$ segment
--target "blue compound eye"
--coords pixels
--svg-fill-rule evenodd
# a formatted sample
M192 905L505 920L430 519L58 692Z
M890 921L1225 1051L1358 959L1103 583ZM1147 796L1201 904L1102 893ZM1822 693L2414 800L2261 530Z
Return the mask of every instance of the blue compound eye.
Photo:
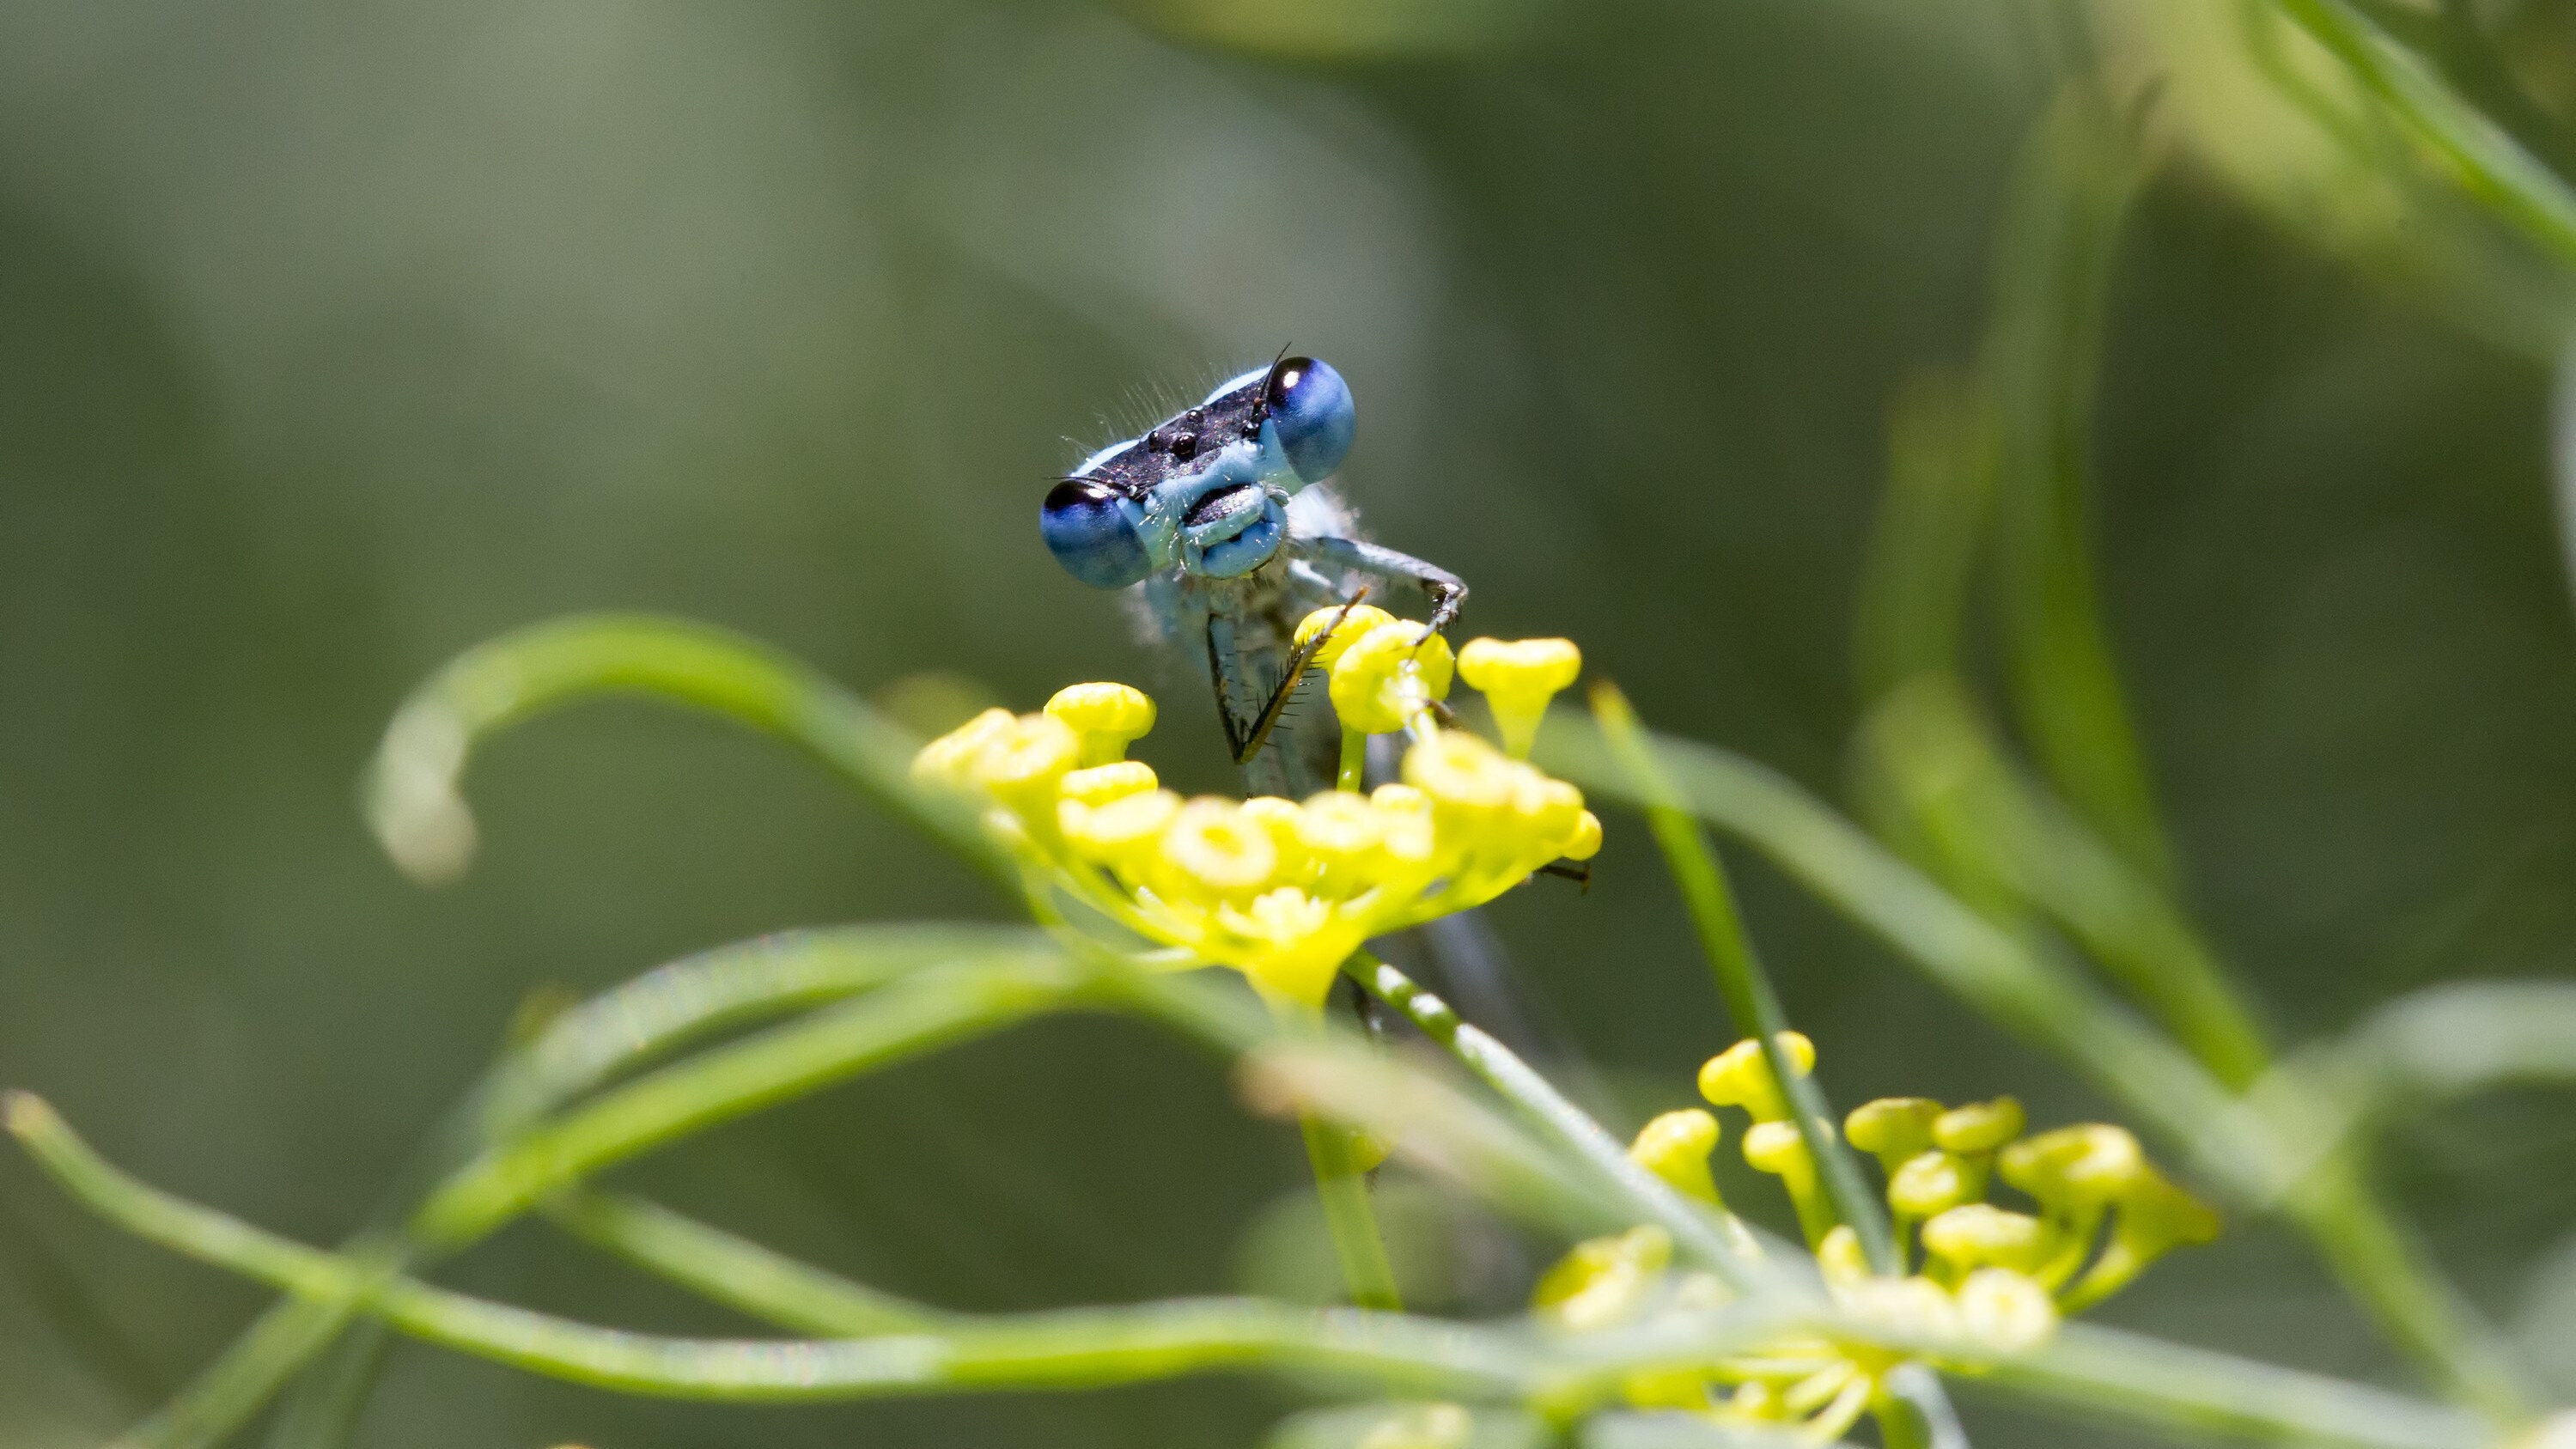
M1355 408L1351 394L1341 375L1329 365L1308 357L1290 357L1275 365L1265 385L1265 411L1281 448L1300 480L1311 484L1330 476L1339 466L1350 448L1355 429Z
M1040 530L1046 546L1067 572L1086 584L1102 588L1123 588L1146 578L1153 570L1146 546L1117 491L1097 482L1068 478L1052 488L1041 507Z

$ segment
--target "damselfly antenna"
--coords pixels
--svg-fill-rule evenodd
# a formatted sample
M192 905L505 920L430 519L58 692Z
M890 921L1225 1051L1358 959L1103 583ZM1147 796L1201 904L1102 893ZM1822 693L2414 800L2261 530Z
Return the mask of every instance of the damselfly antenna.
M1263 381L1257 392L1245 426L1247 438L1255 437L1266 419L1276 391L1280 366L1288 357L1293 346L1292 342L1284 344L1265 371Z

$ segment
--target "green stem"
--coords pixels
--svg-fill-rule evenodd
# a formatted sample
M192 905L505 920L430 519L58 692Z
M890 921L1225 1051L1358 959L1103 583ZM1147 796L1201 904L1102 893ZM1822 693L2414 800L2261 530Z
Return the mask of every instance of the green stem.
M1353 1304L1364 1309L1401 1312L1401 1298L1377 1223L1365 1174L1358 1166L1351 1130L1309 1114L1300 1114L1300 1123L1325 1221Z
M532 1040L503 1057L424 1145L363 1242L374 1243L390 1268L402 1269L425 1252L425 1245L406 1244L398 1230L423 1193L495 1140L508 1136L610 1077L713 1031L852 996L897 979L969 959L1029 961L1058 954L1043 937L1024 928L970 924L904 924L784 931L670 961L555 1015ZM347 1329L324 1359L306 1370L282 1401L269 1437L269 1449L334 1449L345 1440L386 1346L384 1325L372 1322ZM348 1313L318 1313L310 1303L289 1300L269 1312L310 1318L314 1335L347 1321ZM229 1355L200 1380L230 1371Z
M1297 1114L1325 1223L1352 1303L1366 1309L1401 1311L1401 1299L1378 1225L1365 1172L1360 1165L1353 1129L1303 1109ZM1291 1035L1319 1040L1326 1038L1326 1023L1319 1009L1270 999L1272 1021Z
M1790 1062L1780 1040L1790 1027L1775 990L1746 936L1721 864L1659 763L1624 695L1606 682L1593 687L1594 713L1611 748L1645 806L1648 821L1693 920L1722 998L1739 1029L1757 1040L1773 1079L1780 1084L1810 1161L1815 1164L1829 1213L1802 1199L1798 1211L1812 1242L1823 1235L1817 1221L1828 1217L1853 1227L1872 1270L1883 1275L1901 1272L1888 1222L1855 1161L1835 1131L1820 1087Z
M503 1059L431 1139L414 1174L422 1183L394 1194L405 1207L349 1245L352 1255L389 1273L464 1247L405 1236L400 1220L428 1186L476 1158L578 1094L706 1032L868 989L900 975L909 985L973 966L1038 980L1059 969L1061 957L1042 938L1018 927L862 927L787 933L725 947L658 967L557 1016L534 1042ZM339 1337L357 1310L351 1301L306 1297L273 1304L175 1399L120 1438L117 1449L198 1449L226 1438ZM730 1051L770 1039L755 1036Z
M462 872L474 852L475 826L456 789L472 750L484 737L538 714L586 698L615 694L641 695L702 709L802 746L879 802L1016 893L1017 875L959 802L915 787L908 772L918 741L857 697L796 659L746 637L690 621L642 615L572 615L512 632L459 655L408 698L390 724L366 779L366 808L370 822L395 861L415 877L436 883Z
M549 1202L546 1215L584 1240L706 1298L793 1331L836 1337L864 1337L937 1328L952 1316L815 1267L641 1199L613 1194L575 1191Z
M979 1389L1095 1387L1239 1367L1338 1372L1393 1379L1411 1390L1483 1398L1511 1395L1531 1377L1527 1353L1504 1335L1388 1314L1341 1310L1299 1310L1253 1300L1204 1300L1006 1316L875 1338L777 1341L680 1339L601 1328L493 1303L392 1276L288 1240L142 1184L99 1158L42 1101L17 1092L0 1101L0 1118L66 1190L101 1214L150 1241L303 1296L356 1303L422 1339L535 1372L601 1387L678 1398L731 1401L829 1400Z
M2104 620L2089 542L2088 447L2111 267L2124 218L2144 171L2129 137L2130 126L2089 78L2066 81L2034 127L2015 170L1993 260L1994 308L1981 360L1994 407L1993 544L2009 693L2032 754L2060 793L2127 862L2157 882L2171 879L2170 858Z
M2528 1415L2534 1400L2509 1350L2440 1273L2417 1240L2399 1224L2361 1178L2347 1155L2338 1153L2318 1164L2285 1203L2288 1215L2308 1232L2337 1278L2402 1349L2431 1369L2438 1382L2456 1398L2508 1423Z
M1685 1197L1629 1157L1623 1146L1499 1041L1460 1019L1447 1003L1369 953L1360 952L1345 965L1345 972L1447 1051L1529 1123L1644 1220L1664 1227L1684 1254L1740 1289L1751 1287L1762 1272L1718 1215Z
M2197 1437L2227 1437L2265 1443L2288 1442L2355 1449L2467 1449L2500 1442L2476 1418L2462 1411L2362 1385L2247 1361L2091 1325L2066 1324L2053 1342L2034 1353L1984 1364L1975 1381L2058 1404L2083 1417L2148 1425Z
M2462 188L2561 264L2576 269L2576 199L2565 182L2497 125L2450 90L2430 68L2344 0L2274 0L2280 11L2345 65L2364 88L2387 107L2452 173Z
M698 1055L618 1087L566 1115L488 1150L444 1182L414 1215L410 1233L419 1242L451 1247L475 1241L548 1194L592 1172L690 1132L1060 1006L1079 988L1080 979L1058 960L1029 971L951 969L928 973L811 1017Z
M1367 744L1368 736L1361 732L1345 728L1341 734L1340 749L1336 789L1346 792L1358 792L1364 789Z
M2280 1141L2276 1128L2231 1095L2192 1058L2063 967L1986 920L1795 785L1767 768L1708 746L1657 738L1656 755L1673 772L1694 813L1749 840L1791 876L1870 930L1946 988L2026 1039L2055 1053L2188 1156L2199 1170L2242 1202L2271 1205L2293 1188L2281 1180L2280 1165L2303 1156ZM2375 1313L2390 1338L2415 1353L2442 1385L2491 1414L2510 1421L2529 1402L2507 1360L2443 1282L2438 1271L2357 1185L2290 1208L2349 1290ZM1603 743L1562 729L1549 734L1552 767L1568 778L1614 794L1635 792Z

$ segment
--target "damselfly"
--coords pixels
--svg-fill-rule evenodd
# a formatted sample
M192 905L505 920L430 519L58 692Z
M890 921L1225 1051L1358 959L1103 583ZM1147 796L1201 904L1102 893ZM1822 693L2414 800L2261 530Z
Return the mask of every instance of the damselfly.
M1363 538L1346 503L1325 483L1351 448L1356 418L1353 397L1338 371L1309 357L1286 357L1229 381L1141 436L1102 448L1056 484L1041 507L1041 533L1052 554L1074 577L1101 588L1137 590L1150 625L1169 644L1203 656L1230 749L1252 793L1303 797L1333 785L1339 733L1329 722L1289 717L1307 659L1292 643L1297 623L1316 608L1354 601L1364 589L1389 584L1425 595L1431 630L1446 630L1468 594L1456 574Z
M1204 660L1227 742L1251 793L1304 798L1334 785L1341 731L1320 699L1303 715L1291 712L1308 658L1293 642L1297 623L1316 608L1347 604L1380 585L1423 596L1429 631L1446 631L1469 592L1457 574L1364 538L1349 507L1327 483L1351 448L1357 418L1352 393L1337 370L1313 358L1283 356L1269 366L1239 375L1142 435L1098 450L1047 493L1039 521L1046 547L1075 578L1099 588L1132 590L1151 629L1166 645ZM1486 1029L1551 1058L1567 1058L1560 1039L1507 988L1500 944L1474 913L1463 913L1423 927L1418 958Z

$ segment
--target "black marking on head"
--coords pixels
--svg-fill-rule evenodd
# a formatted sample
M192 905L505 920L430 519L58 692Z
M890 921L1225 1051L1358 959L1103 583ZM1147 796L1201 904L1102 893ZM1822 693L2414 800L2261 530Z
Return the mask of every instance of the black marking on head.
M1179 411L1094 467L1085 476L1114 488L1129 498L1141 500L1159 483L1203 468L1217 450L1210 446L1211 440L1255 437L1260 430L1262 399L1271 381L1271 373L1265 374L1204 404Z

